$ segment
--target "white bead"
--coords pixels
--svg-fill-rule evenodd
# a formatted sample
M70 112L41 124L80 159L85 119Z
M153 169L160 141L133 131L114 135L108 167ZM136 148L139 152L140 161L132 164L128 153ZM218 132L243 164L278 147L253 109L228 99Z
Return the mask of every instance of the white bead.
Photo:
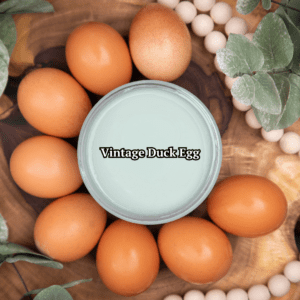
M227 293L227 300L248 300L248 295L246 291L240 288L236 288L231 290Z
M233 97L232 100L233 105L237 110L242 111L248 111L251 107L251 105L246 105L240 102Z
M221 69L217 60L217 56L215 56L214 60L214 64L215 66L218 71L223 73L223 71Z
M183 300L181 296L175 294L171 294L169 295L162 299L165 300Z
M246 33L245 36L246 37L251 41L253 41L253 37L254 33Z
M216 1L217 0L195 0L193 1L195 6L199 11L206 12L210 11L211 9L214 5Z
M280 146L283 152L287 153L288 154L293 154L297 153L300 149L300 137L297 133L293 132L285 132L280 141Z
M261 130L262 137L267 141L270 142L278 142L282 137L284 133L284 131L283 129L273 130L267 132L263 127Z
M232 15L232 9L230 5L224 2L217 2L212 8L210 12L210 15L213 20L216 24L224 25L225 24L231 19Z
M181 1L175 8L175 10L180 17L181 17L183 21L187 24L191 23L196 16L197 14L197 10L195 6L191 2L187 1Z
M258 121L254 113L253 109L251 109L247 111L245 115L245 120L249 127L253 128L254 129L260 129L262 126Z
M172 9L176 9L175 8L178 4L180 0L157 0L158 3L169 7Z
M227 88L231 90L234 82L240 77L232 78L226 75L225 78L225 84L227 87Z
M214 27L214 23L211 17L205 14L198 14L193 20L191 24L191 27L194 33L198 36L203 37L207 35L209 33L213 31Z
M233 17L226 23L225 27L225 31L228 36L229 36L230 33L239 34L245 35L248 29L248 28L247 24L245 20L239 17Z
M284 274L288 279L290 281L294 283L296 283L300 281L300 261L291 261L285 266L284 270Z
M268 287L272 295L276 297L282 297L288 293L290 289L290 285L291 285L289 281L285 276L281 274L278 274L271 277L268 282Z
M210 290L210 291L206 293L205 298L205 300L226 300L226 296L225 292L219 289L213 289L215 290Z
M218 31L211 31L204 39L204 45L208 52L215 54L216 53L218 49L224 48L226 45L226 38L224 34Z
M255 285L251 287L248 291L248 294L249 300L269 300L271 297L271 295L268 288L264 285L260 284L261 285Z
M186 292L183 298L183 300L204 300L205 298L204 294L201 291L197 290L191 290L187 292Z

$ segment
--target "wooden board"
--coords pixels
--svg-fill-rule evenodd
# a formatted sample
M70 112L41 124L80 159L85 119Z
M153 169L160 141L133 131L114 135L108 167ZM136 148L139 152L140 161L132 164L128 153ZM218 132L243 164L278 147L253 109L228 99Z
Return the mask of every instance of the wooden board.
M178 278L162 265L156 281L146 292L130 299L141 300L151 299L158 300L171 293L183 294L190 289L195 288L204 291L214 288L220 288L226 291L236 287L247 289L254 284L265 284L272 275L281 273L286 263L299 257L294 238L294 228L300 214L299 192L300 188L300 158L296 155L283 155L277 143L269 143L263 140L258 130L250 129L245 122L243 113L231 108L229 123L222 137L223 149L223 158L221 170L218 180L237 174L255 174L264 176L272 180L282 188L288 200L288 216L284 224L276 231L263 237L251 239L228 235L233 246L234 256L231 268L226 276L214 284L197 286L186 282ZM42 51L51 47L63 46L69 33L80 23L96 20L110 24L122 34L126 35L133 17L142 6L153 1L139 0L107 1L77 0L71 1L51 0L57 12L48 14L30 14L14 16L18 32L18 41L11 60L10 75L15 76L19 75L29 66L34 65L34 57ZM13 115L18 111L16 107L1 116L7 123L0 123L1 138L0 143L0 212L8 222L9 231L9 241L23 245L35 250L33 238L33 226L39 212L49 202L39 199L35 199L28 202L26 196L14 183L9 172L7 159L12 149L24 139L38 133ZM68 290L76 300L91 299L110 299L115 300L128 299L110 292L100 280L95 265L95 251L78 261L64 264L63 270L55 270L33 265L25 262L18 262L16 265L29 290L45 287L54 284L61 284L84 278L93 278L92 282L79 285ZM25 290L15 270L11 264L4 263L0 269L0 299L20 299ZM193 60L203 69L207 76L214 76L216 70L213 64L213 56L205 50L202 39L193 35ZM212 100L208 105L218 124L223 124L224 118L228 118L220 102ZM244 16L249 26L252 33L266 12L259 6L251 15ZM297 300L300 296L300 284L292 284L290 293L281 299ZM12 104L10 99L2 97L0 101L0 109L5 110ZM207 217L204 203L192 215ZM298 122L291 127L300 133L300 123ZM234 8L235 0L225 0ZM225 95L230 100L230 92L224 88ZM222 86L223 74L218 73ZM154 233L160 227L151 227ZM10 144L10 150L4 147ZM272 10L276 9L277 5L273 5ZM219 26L219 31L225 29ZM238 14L234 9L234 16Z

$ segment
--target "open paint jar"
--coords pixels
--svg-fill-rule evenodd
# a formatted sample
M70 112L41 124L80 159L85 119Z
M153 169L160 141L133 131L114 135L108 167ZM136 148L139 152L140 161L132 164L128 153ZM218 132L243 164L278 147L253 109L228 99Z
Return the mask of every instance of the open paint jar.
M78 158L80 170L85 186L96 201L107 211L117 217L131 222L143 224L160 224L175 220L186 215L198 207L206 198L215 184L220 171L222 156L222 146L220 134L214 118L204 104L195 96L183 88L171 83L152 80L144 80L130 83L122 86L105 95L93 108L85 120L80 133L78 143Z

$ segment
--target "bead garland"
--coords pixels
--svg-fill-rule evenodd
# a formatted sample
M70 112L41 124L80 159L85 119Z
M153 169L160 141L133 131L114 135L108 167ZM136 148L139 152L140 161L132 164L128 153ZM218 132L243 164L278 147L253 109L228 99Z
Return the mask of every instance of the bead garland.
M204 47L211 53L215 54L217 50L225 47L227 40L224 34L218 31L214 31L214 24L225 25L225 32L227 36L232 33L245 35L251 42L253 38L253 33L247 33L248 29L246 21L238 17L232 17L232 9L230 5L224 2L216 2L216 0L193 0L193 3L189 1L169 0L157 0L158 3L165 5L175 10L181 17L186 24L191 24L191 29L197 36L204 37ZM285 267L282 274L278 274L271 277L266 285L260 284L251 286L248 291L238 288L230 290L227 294L223 291L219 289L215 289L208 291L205 295L202 291L194 289L186 292L182 297L176 294L170 294L162 300L269 300L271 296L280 297L285 295L289 292L291 284L300 282L300 261L290 261ZM251 106L245 105L232 98L233 104L237 110L245 112L245 120L249 127L256 129L261 129L261 135L266 141L273 142L278 142L282 151L288 154L294 154L298 152L300 157L300 136L294 132L286 132L285 134L283 129L267 131L262 128L255 115ZM233 83L238 78L231 78L225 75L225 85L231 90ZM215 56L214 63L217 70L222 72ZM201 13L197 14L199 10Z
M225 47L227 42L226 36L222 32L213 30L215 24L225 25L225 32L228 37L230 33L245 35L251 42L253 38L253 33L248 33L248 27L246 21L239 17L232 17L232 9L230 5L222 1L218 2L215 0L193 0L193 2L188 1L170 0L157 0L158 3L165 5L175 10L181 17L186 24L191 24L191 29L196 35L204 38L204 46L210 53L215 54L217 50ZM251 106L245 105L239 102L233 97L232 100L233 105L236 109L245 113L245 120L247 125L254 129L260 129L262 138L269 142L279 142L279 145L282 151L287 154L298 154L300 157L300 135L295 132L286 132L282 129L276 130L272 130L268 132L264 129L258 121ZM226 75L225 78L225 84L230 91L234 82L237 78L231 78ZM215 56L214 65L219 72L222 72Z

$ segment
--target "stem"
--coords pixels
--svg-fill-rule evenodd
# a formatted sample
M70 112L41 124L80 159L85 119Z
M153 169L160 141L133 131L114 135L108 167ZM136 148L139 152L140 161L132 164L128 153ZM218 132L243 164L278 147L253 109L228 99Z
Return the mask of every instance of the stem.
M271 2L282 6L289 9L294 10L298 12L300 12L300 10L297 9L289 6L281 3L277 1L273 0L271 0Z
M30 292L29 291L25 283L25 282L22 277L20 273L14 263L12 263L12 264L18 275L26 291L26 292ZM27 296L32 300L34 299L30 296L32 295ZM20 298L23 299L23 298L24 297Z

